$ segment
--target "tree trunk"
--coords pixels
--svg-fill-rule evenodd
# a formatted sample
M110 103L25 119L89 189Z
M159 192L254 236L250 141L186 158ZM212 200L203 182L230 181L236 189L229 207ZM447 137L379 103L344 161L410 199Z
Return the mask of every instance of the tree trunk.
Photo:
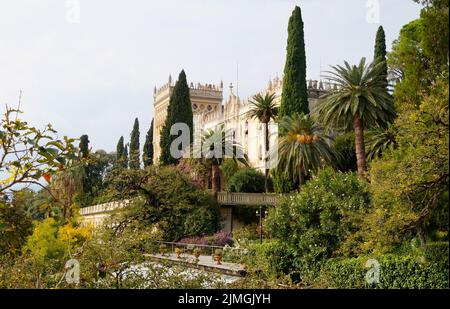
M269 174L268 163L269 143L269 136L268 127L268 123L266 123L264 124L265 128L265 153L264 160L265 178L265 193L268 193L269 191L268 178Z
M363 180L366 168L365 153L365 149L364 136L363 134L364 130L362 121L359 115L355 115L353 121L353 125L355 136L355 150L357 159L358 177Z
M219 165L214 163L212 165L212 190L214 194L215 194L220 191L220 172Z

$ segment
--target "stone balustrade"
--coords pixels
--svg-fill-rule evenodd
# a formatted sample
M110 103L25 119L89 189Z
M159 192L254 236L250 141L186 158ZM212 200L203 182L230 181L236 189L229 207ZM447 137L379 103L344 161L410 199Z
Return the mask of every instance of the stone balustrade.
M239 193L219 192L217 195L217 200L219 204L226 205L262 205L275 206L278 202L281 196L281 195L277 194L273 194L269 193L270 194L260 193Z
M270 194L260 193L239 193L219 192L217 195L217 200L220 205L234 206L245 205L250 205L275 206L279 201L282 195L269 193ZM106 218L110 216L111 213L127 206L130 202L130 200L123 200L96 205L83 208L80 209L81 221L82 225L90 225L96 227L101 225Z

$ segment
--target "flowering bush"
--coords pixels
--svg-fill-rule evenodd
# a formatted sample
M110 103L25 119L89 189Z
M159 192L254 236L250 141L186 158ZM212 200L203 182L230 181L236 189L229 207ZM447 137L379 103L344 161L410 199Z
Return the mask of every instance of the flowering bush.
M228 244L229 246L232 242L232 239L230 233L222 230L212 235L206 236L206 235L183 238L177 243L184 244L208 245L216 246L220 246L222 247Z
M337 254L350 255L354 254L357 233L360 223L370 204L370 197L365 184L359 181L356 174L336 172L328 168L321 171L318 175L303 186L300 193L283 198L277 207L271 209L265 223L270 236L277 239L296 255L292 262L293 270L300 272L303 281L315 277L323 261Z

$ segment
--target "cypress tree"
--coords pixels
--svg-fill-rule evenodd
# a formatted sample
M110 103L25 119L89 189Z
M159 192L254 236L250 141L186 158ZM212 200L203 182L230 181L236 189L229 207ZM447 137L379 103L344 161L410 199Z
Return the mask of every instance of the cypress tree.
M124 146L124 140L123 136L121 136L117 144L116 149L116 162L117 166L123 166L123 162L124 152L125 151Z
M124 168L128 168L128 162L129 164L128 155L128 145L125 145L122 159L122 163Z
M83 172L82 180L83 186L83 191L86 195L87 194L92 192L92 188L90 178L91 180L91 172L92 168L91 164L87 164L82 166ZM89 155L89 140L88 135L85 134L80 137L79 149L81 158L87 158Z
M148 130L143 148L143 158L144 167L146 167L153 164L153 156L154 152L153 147L153 131L154 121L152 118L150 129Z
M88 135L82 135L80 138L79 148L80 150L80 154L82 158L87 158L89 154L89 142Z
M193 141L193 115L188 85L186 80L186 76L183 69L180 73L171 95L167 112L167 117L161 132L161 138L160 145L161 151L160 160L161 164L174 164L178 163L178 159L173 158L170 153L170 146L172 142L177 136L173 135L170 135L170 130L173 124L178 123L183 123L187 124L190 130L190 141Z
M306 60L303 24L300 7L296 6L289 20L288 27L288 35L286 61L284 71L284 76L280 112L280 116L290 115L297 113L309 113L308 98L306 78Z
M384 30L382 26L379 26L378 30L377 30L375 43L374 54L374 62L379 62L383 61L383 69L382 74L386 76L385 80L386 88L388 85L387 76L388 70L386 60L386 45L385 34Z
M134 122L133 128L131 134L130 144L129 155L130 160L129 161L129 167L132 169L139 169L140 167L140 144L139 140L140 136L139 129L139 122L137 117Z

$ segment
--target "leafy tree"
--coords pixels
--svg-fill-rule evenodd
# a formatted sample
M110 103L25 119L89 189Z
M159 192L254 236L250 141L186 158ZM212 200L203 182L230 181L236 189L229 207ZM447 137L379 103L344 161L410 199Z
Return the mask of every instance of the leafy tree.
M286 60L284 71L284 75L280 113L281 116L290 116L296 113L301 113L308 114L309 112L306 78L306 62L303 23L300 7L296 6L289 20L288 29L288 36Z
M18 184L32 184L47 188L40 181L41 177L44 177L46 181L51 182L51 174L59 170L64 169L66 165L70 165L76 158L75 154L76 150L73 144L75 140L65 136L62 140L56 138L56 132L49 123L43 130L28 125L28 123L19 118L21 111L7 106L6 111L0 123L0 173L2 176L0 180L0 194L6 192Z
M250 102L251 106L249 112L249 117L258 119L260 122L264 124L264 130L265 156L265 192L268 193L269 191L269 185L268 181L269 173L268 163L269 145L269 134L268 125L271 120L275 120L278 113L278 108L275 102L275 95L273 92L272 94L266 93L264 96L260 94L255 95Z
M129 167L132 169L139 169L140 167L140 144L139 139L140 135L139 130L139 123L138 118L136 118L134 123L132 133L131 131L131 136L129 154Z
M395 115L391 96L385 92L385 87L384 77L382 74L383 66L383 62L376 62L366 66L365 58L362 58L359 65L350 66L346 61L344 67L339 65L332 67L334 71L329 73L328 79L334 82L338 85L338 90L326 94L323 101L319 102L317 108L317 112L320 122L328 126L348 129L352 126L355 133L355 146L358 170L358 176L363 179L366 168L364 134L364 129L379 126L385 126L392 121Z
M174 87L170 99L167 111L167 116L161 132L160 149L161 149L160 162L163 164L176 164L179 160L171 156L170 149L171 144L176 137L176 136L170 134L171 127L177 123L181 123L186 124L189 128L189 140L193 142L193 115L190 97L189 87L186 80L186 76L184 70L182 70Z
M316 173L321 166L325 163L329 163L333 161L334 156L328 143L329 137L324 134L318 125L313 122L309 115L295 114L292 116L285 116L280 122L280 126L287 134L279 137L278 156L278 166L292 179L299 179L299 186L304 185L304 176L311 171Z
M148 130L143 148L143 153L142 157L144 165L144 167L146 167L153 164L153 157L154 153L153 144L153 131L154 121L152 118L150 129Z
M439 80L431 87L429 95L422 96L421 103L416 109L400 114L395 124L399 130L396 137L397 147L388 150L383 153L382 159L373 161L370 170L371 191L373 195L374 209L367 217L365 224L366 229L363 234L365 240L361 246L363 250L383 252L387 251L407 240L417 235L423 247L427 240L426 230L429 225L436 225L433 218L437 212L442 212L438 208L448 191L449 171L449 163L448 158L449 152L448 143L449 135L448 80ZM448 234L448 223L442 227ZM444 209L448 214L448 203Z
M398 110L416 108L420 103L420 97L416 94L428 91L435 78L444 72L448 72L449 32L448 28L449 18L449 0L438 1L426 1L426 6L421 12L421 17L407 24L401 29L399 37L393 44L392 50L388 55L388 63L392 71L398 72L399 77L399 82L395 88L394 94Z
M160 231L166 241L176 241L183 237L215 232L218 227L219 219L218 205L209 193L199 188L189 179L188 175L182 173L174 167L168 166L164 167L150 167L144 170L123 170L111 182L111 186L115 191L118 197L128 196L141 197L133 200L133 204L126 210L116 226L118 231L134 222L143 227L151 226Z
M227 191L232 192L258 193L266 192L265 189L266 189L265 184L265 179L262 174L258 171L252 168L246 168L238 170L228 181L227 184Z

